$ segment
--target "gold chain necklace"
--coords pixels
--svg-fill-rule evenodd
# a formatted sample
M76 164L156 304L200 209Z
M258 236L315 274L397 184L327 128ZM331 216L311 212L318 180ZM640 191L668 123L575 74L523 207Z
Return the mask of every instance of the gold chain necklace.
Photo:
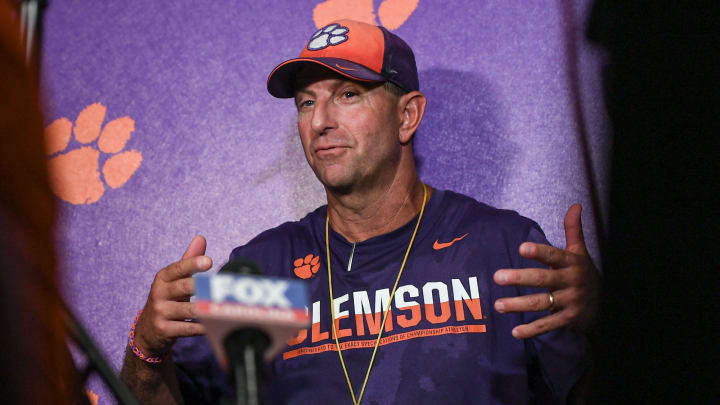
M326 251L328 276L332 327L338 354L354 405L360 405L369 377L387 318L390 311L394 296L401 276L419 227L423 215L427 200L427 187L423 182L423 201L417 222L414 229L411 239L404 256L401 266L388 302L378 334L362 387L359 396L356 398L342 354L335 323L334 302L333 295L331 273L330 246L329 241L329 210L327 210L325 231L326 241Z

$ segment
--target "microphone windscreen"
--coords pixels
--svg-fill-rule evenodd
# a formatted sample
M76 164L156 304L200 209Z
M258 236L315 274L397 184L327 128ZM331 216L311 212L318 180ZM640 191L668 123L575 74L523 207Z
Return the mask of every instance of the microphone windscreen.
M250 275L262 275L263 273L258 264L250 260L246 259L240 259L236 260L229 261L223 265L219 271L219 273L231 274Z

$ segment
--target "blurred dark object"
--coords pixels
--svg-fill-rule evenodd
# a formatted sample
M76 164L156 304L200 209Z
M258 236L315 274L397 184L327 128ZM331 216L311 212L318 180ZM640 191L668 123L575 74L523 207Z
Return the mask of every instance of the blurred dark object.
M19 27L9 3L0 1L0 179L0 314L0 323L4 329L0 335L0 364L4 367L0 395L3 403L22 404L54 404L75 403L79 395L79 384L72 378L76 375L66 346L62 312L62 304L56 284L56 265L52 239L52 228L55 212L54 199L48 182L44 152L42 120L38 105L36 75L26 66L19 36Z
M599 0L593 6L588 35L610 53L604 77L607 107L614 131L608 241L604 254L605 296L596 342L597 359L592 396L593 404L717 403L718 380L714 368L717 364L718 288L720 232L718 217L720 210L718 168L720 125L720 63L720 2Z
M52 239L56 200L50 189L46 163L42 116L39 108L37 76L43 0L29 0L10 3L0 0L0 123L0 287L0 323L6 327L0 335L0 363L4 367L0 395L1 403L22 404L89 404L90 398L82 387L91 373L98 372L121 404L138 404L127 387L119 380L81 324L63 302L57 285L56 258ZM66 339L71 339L87 361L82 373L78 372L68 351Z

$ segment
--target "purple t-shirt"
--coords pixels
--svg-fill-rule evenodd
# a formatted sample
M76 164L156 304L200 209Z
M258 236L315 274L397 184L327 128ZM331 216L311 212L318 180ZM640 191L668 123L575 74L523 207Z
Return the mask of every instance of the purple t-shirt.
M427 206L395 295L363 399L363 404L456 403L505 404L564 403L570 390L589 364L585 338L568 330L553 331L529 340L517 340L510 335L513 327L544 316L548 312L501 314L492 309L497 298L524 295L544 290L496 285L491 278L497 269L544 267L539 263L522 258L516 251L522 242L548 243L537 224L511 211L496 209L454 192L435 190ZM266 392L272 404L352 403L333 339L325 251L325 205L297 222L289 222L262 233L247 244L232 250L231 259L246 258L259 262L267 275L307 279L311 300L312 326L298 335L281 355L269 365ZM417 217L398 229L354 245L330 229L331 265L337 329L345 362L355 393L359 393L388 300L416 222ZM227 377L220 371L205 338L178 339L173 353L183 393L190 403L217 403L219 396L230 393Z

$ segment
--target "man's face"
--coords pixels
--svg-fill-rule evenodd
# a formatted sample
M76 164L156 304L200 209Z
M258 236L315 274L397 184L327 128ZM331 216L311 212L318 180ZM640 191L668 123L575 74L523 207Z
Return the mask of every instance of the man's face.
M400 116L398 112L398 98L390 93L380 84L364 84L350 80L320 67L311 67L303 70L297 79L295 100L298 111L298 128L307 161L320 181L328 188L341 192L349 192L358 187L368 187L393 177L400 158L401 145L398 139L398 132Z

